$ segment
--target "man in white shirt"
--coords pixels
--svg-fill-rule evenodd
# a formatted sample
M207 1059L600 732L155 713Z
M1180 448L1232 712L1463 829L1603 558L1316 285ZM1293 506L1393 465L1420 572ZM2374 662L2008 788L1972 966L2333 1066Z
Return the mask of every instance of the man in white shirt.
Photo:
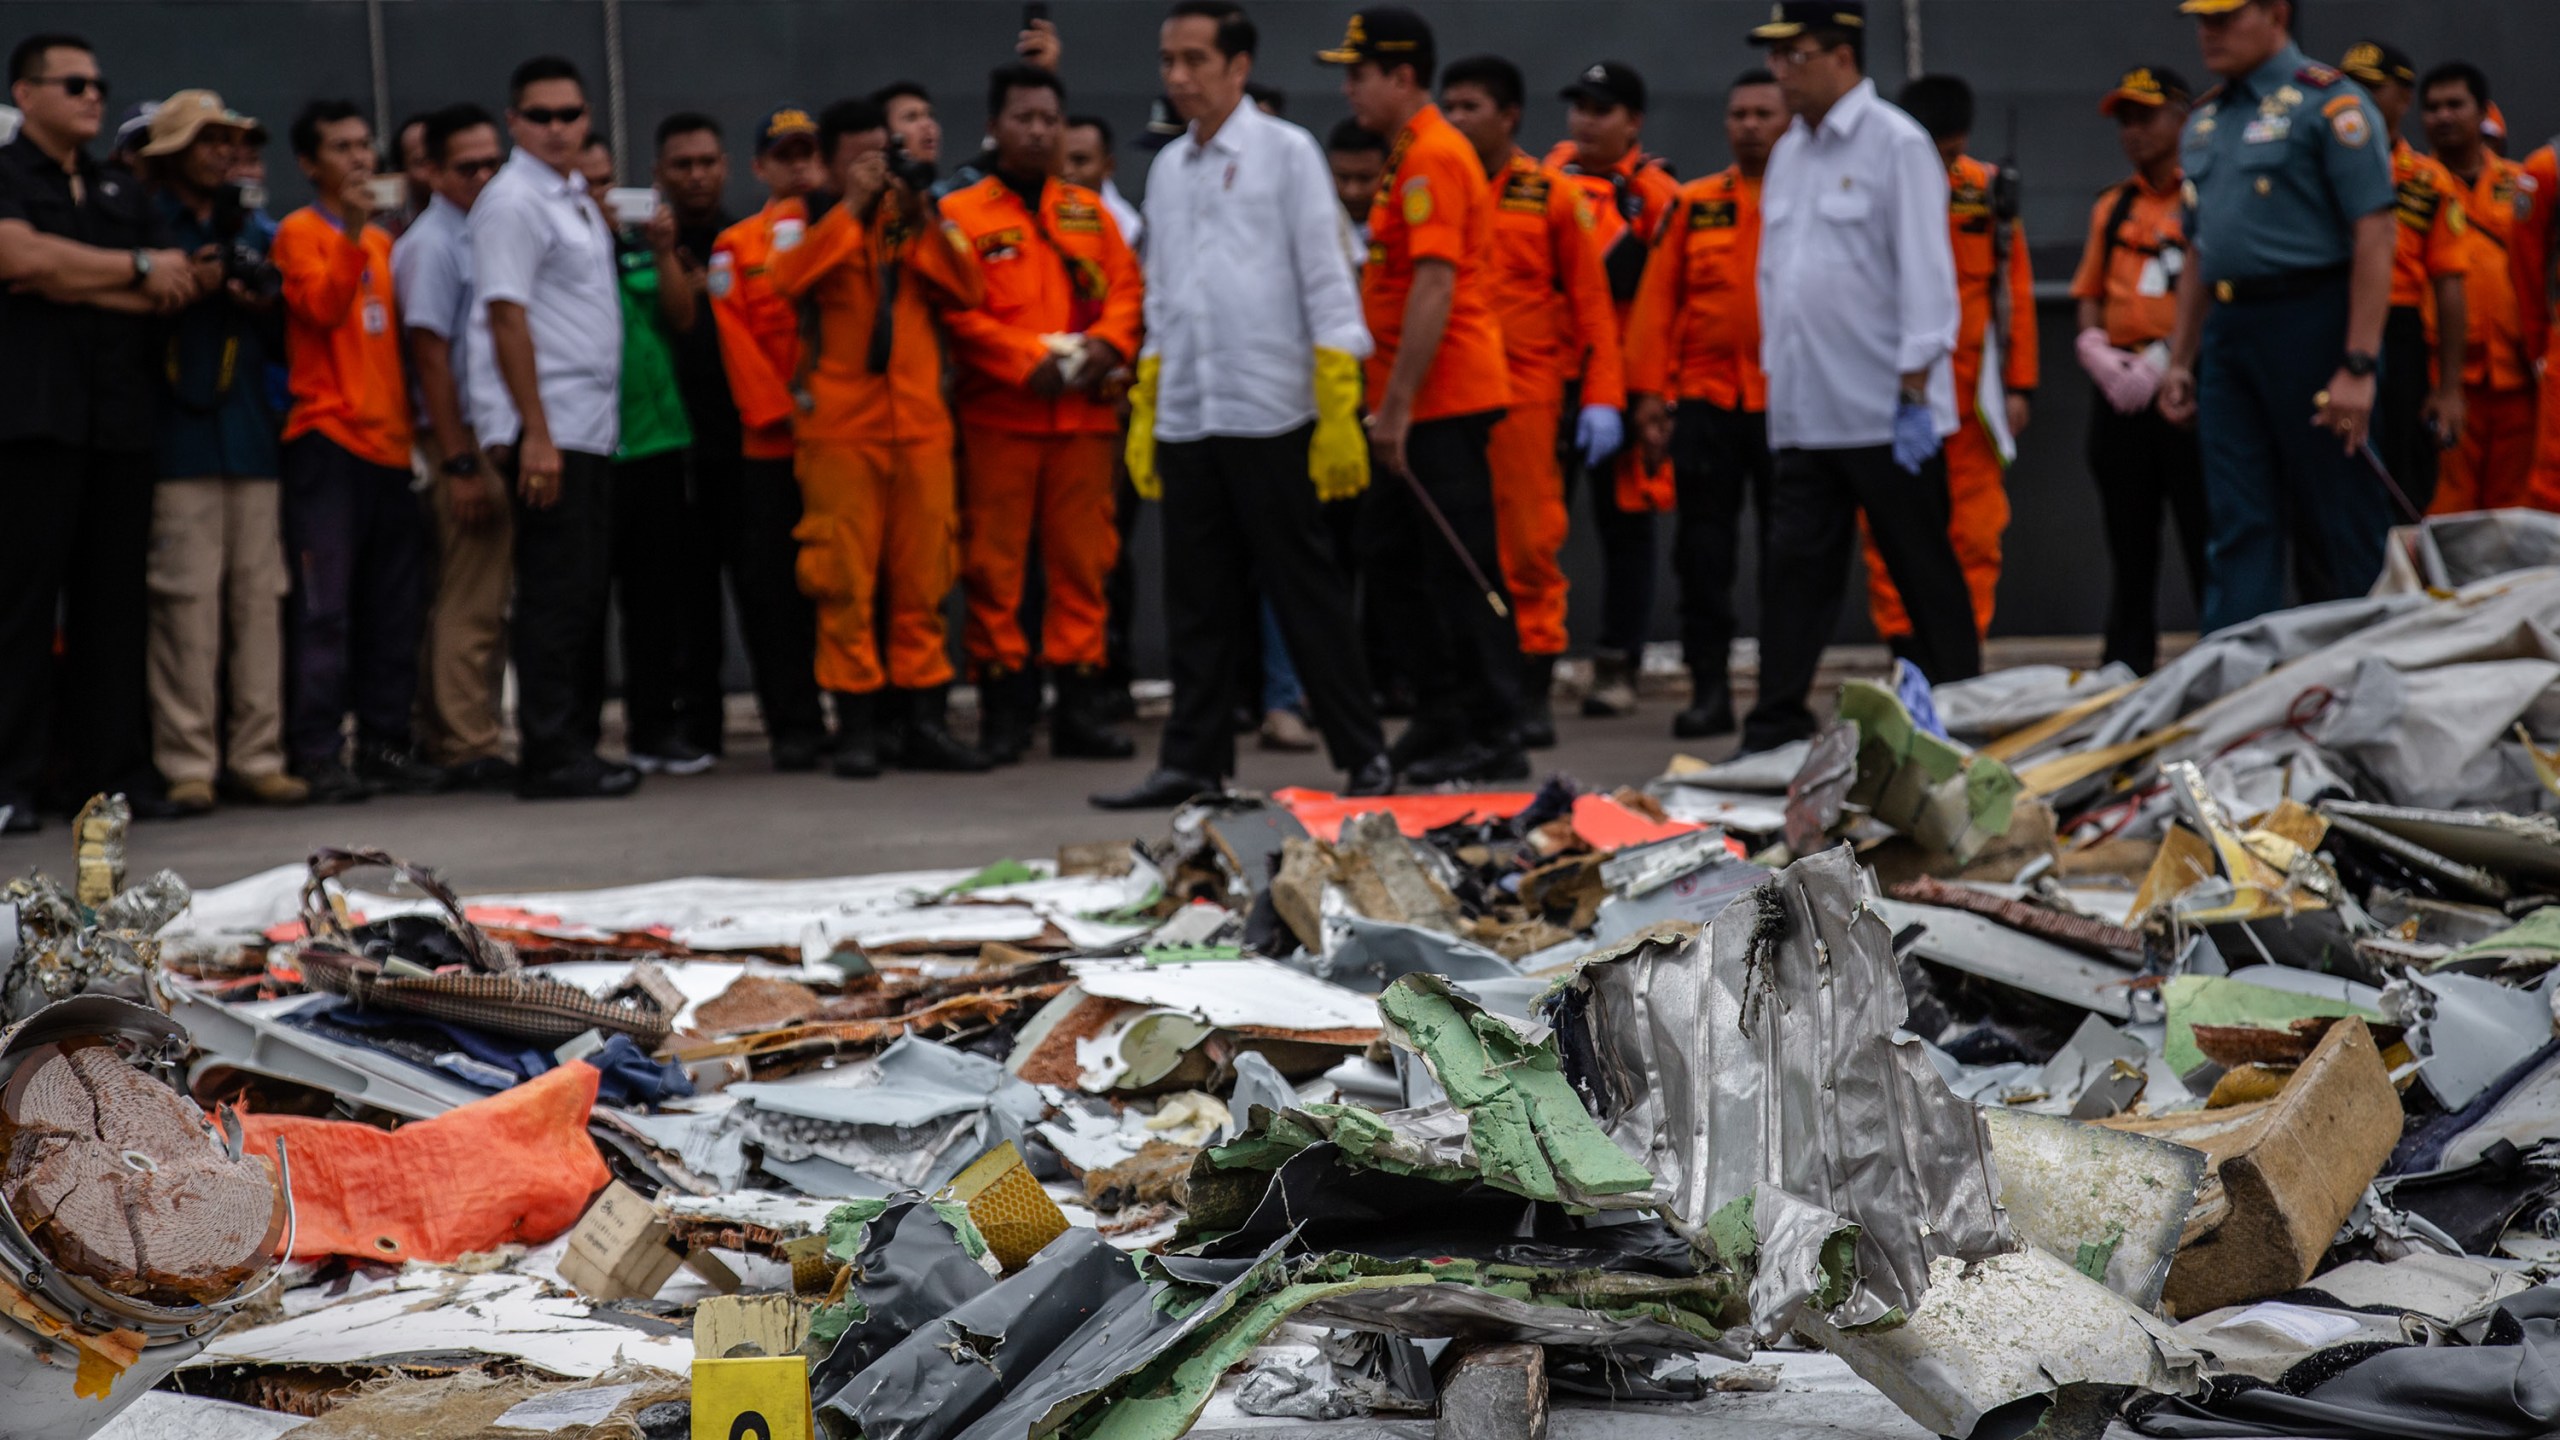
M1235 769L1232 704L1246 684L1257 588L1271 603L1334 765L1350 775L1346 794L1387 794L1393 783L1352 613L1349 580L1337 562L1318 502L1358 493L1368 482L1368 447L1358 419L1359 361L1372 348L1344 253L1328 170L1312 135L1245 102L1258 32L1232 0L1179 0L1159 31L1163 89L1190 129L1156 156L1145 191L1147 335L1132 401L1128 469L1141 494L1164 500L1168 628L1175 695L1157 769L1134 789L1092 797L1102 809L1161 808L1218 787Z
M430 505L437 536L436 567L420 670L419 740L422 752L464 788L513 788L517 772L502 754L501 696L493 677L504 636L512 547L510 510L474 434L468 407L468 375L492 363L485 312L473 296L467 214L503 161L495 118L475 105L461 104L425 116L423 142L432 198L393 246L393 275L418 413L416 431L431 476Z
M1945 166L1919 123L1882 101L1862 71L1865 18L1863 0L1783 0L1750 38L1765 47L1795 120L1770 155L1763 193L1764 232L1758 270L1769 437L1777 461L1764 540L1760 695L1744 726L1743 751L1771 749L1815 732L1807 697L1838 616L1861 510L1913 623L1909 656L1934 683L1978 674L1979 646L1965 581L1948 537L1949 500L1943 443L1957 423L1950 361L1959 321Z
M511 82L508 124L517 149L469 212L474 281L487 314L494 364L469 374L474 428L513 491L516 595L513 642L522 751L517 793L524 798L614 797L633 793L638 772L600 759L603 651L610 580L609 461L618 443L621 318L612 241L576 164L590 127L585 91L575 67L559 57L539 57L518 67Z

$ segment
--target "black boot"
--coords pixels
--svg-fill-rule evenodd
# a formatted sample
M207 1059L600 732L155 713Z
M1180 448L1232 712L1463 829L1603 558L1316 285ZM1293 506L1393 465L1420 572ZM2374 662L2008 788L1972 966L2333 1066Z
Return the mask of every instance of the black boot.
M864 697L868 702L870 733L873 739L875 763L896 763L903 750L908 709L905 693L893 688L883 688ZM856 697L840 692L837 696L839 731L845 726L845 704Z
M880 776L881 766L878 730L879 696L878 692L858 694L838 692L834 698L838 729L830 764L833 775L842 779L871 779Z
M993 768L987 754L959 740L947 727L947 687L937 686L907 692L905 735L899 748L900 763L906 768L917 770L976 773Z
M1031 743L1040 697L1039 682L1035 671L990 669L979 681L980 715L979 748L994 765L1018 764Z
M1415 766L1425 764L1444 754L1466 748L1468 737L1463 724L1443 714L1425 712L1411 720L1389 748L1388 756L1393 771L1400 775L1409 773Z
M1676 714L1672 729L1676 739L1697 739L1731 734L1737 727L1727 677L1700 671L1692 671L1692 696L1689 706Z
M1104 681L1089 667L1078 667L1059 676L1059 696L1050 718L1051 751L1054 758L1127 759L1135 755L1136 746L1130 738L1110 728L1104 717Z
M1521 700L1519 735L1521 745L1528 749L1550 749L1559 742L1550 702L1556 657L1549 655L1522 655L1521 660Z

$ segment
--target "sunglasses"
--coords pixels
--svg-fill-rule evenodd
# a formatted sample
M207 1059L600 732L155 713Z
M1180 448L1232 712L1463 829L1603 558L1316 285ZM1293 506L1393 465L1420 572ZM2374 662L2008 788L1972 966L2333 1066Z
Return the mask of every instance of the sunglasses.
M495 173L501 166L502 162L495 158L480 159L460 162L448 167L455 173L466 178L470 178Z
M72 75L57 77L50 77L31 80L27 83L42 86L59 86L67 97L75 99L81 98L94 91L102 100L108 92L108 82L103 76Z
M537 107L521 110L517 112L525 122L538 126L565 125L573 123L585 115L588 109L582 105L555 108Z

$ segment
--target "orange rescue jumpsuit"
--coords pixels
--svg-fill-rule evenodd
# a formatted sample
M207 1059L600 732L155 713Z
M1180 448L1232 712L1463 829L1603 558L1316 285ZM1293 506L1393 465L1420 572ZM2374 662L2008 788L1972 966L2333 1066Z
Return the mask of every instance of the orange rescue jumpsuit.
M1490 434L1489 453L1501 561L1525 656L1559 656L1566 650L1567 583L1557 559L1569 529L1557 443L1565 382L1590 356L1581 403L1622 409L1625 403L1618 325L1594 236L1597 221L1578 185L1517 149L1488 179L1493 206L1493 294L1511 386L1507 413Z
M1570 140L1558 143L1546 157L1547 164L1565 173L1582 189L1596 219L1592 241L1610 276L1620 336L1624 338L1643 261L1680 189L1680 183L1658 159L1633 149L1614 166L1587 172L1577 164L1578 148ZM1676 493L1669 463L1648 469L1642 464L1632 437L1612 463L1618 509L1629 512L1664 511L1673 508ZM1617 251L1622 237L1631 236L1632 255L1622 260Z
M1756 413L1766 409L1766 378L1760 367L1760 324L1756 294L1761 182L1733 167L1683 186L1672 226L1659 240L1632 309L1626 340L1628 391L1674 402L1696 401L1723 410Z
M800 585L816 604L819 633L817 677L823 689L852 694L940 687L952 679L941 609L953 581L956 524L951 422L941 394L942 358L934 311L973 308L984 296L983 276L957 231L933 219L896 214L900 200L892 191L867 221L836 204L789 248L776 247L767 270L779 295L816 309L819 354L807 382L811 404L798 420L796 462L806 510L798 528ZM871 364L884 270L898 277L883 364ZM874 630L874 606L886 558L888 656L884 671Z
M1121 425L1116 407L1077 390L1043 398L1026 387L1033 372L1050 356L1042 335L1082 332L1109 345L1125 364L1134 361L1141 336L1142 292L1138 264L1096 192L1058 180L1045 184L1036 218L1005 179L992 175L943 199L943 216L968 239L986 283L983 305L946 316L958 369L956 405L962 424L963 584L968 599L967 652L980 675L1020 671L1030 659L1019 616L1036 518L1046 583L1041 658L1052 667L1096 667L1105 660L1106 581L1118 552L1113 482Z
M2560 207L2560 160L2551 144L2533 150L2524 163L2518 217L2510 231L2509 265L2518 304L2525 356L2539 371L2536 437L2528 503L2539 509L2560 510L2560 368L2549 364L2549 342L2554 330L2553 262L2560 252L2555 243L2555 207Z
M725 369L744 430L742 454L749 459L786 460L794 456L792 387L802 360L802 341L795 306L776 290L769 270L775 250L798 245L807 228L800 201L776 201L721 232L715 241L707 283Z
M1966 577L1978 630L1986 635L1993 618L2002 560L2002 539L2010 517L2002 461L1991 432L1977 413L1986 337L1990 333L1995 282L1994 217L1990 200L1996 169L1969 155L1950 166L1950 222L1961 309L1960 326L1952 363L1956 402L1962 423L1946 442L1951 541ZM2002 384L2006 393L2024 395L2034 391L2039 379L2038 335L2023 222L2013 220L2008 245L2009 331L2002 339ZM1865 542L1871 618L1880 636L1909 636L1911 624L1871 538Z
M2513 231L2526 220L2532 198L2521 165L2484 150L2482 169L2475 184L2465 186L2458 176L2450 176L2468 219L2473 256L2466 272L2465 424L2457 445L2443 456L2438 488L2429 513L2441 514L2528 504L2536 425L2535 374L2525 348L2522 314L2508 256Z

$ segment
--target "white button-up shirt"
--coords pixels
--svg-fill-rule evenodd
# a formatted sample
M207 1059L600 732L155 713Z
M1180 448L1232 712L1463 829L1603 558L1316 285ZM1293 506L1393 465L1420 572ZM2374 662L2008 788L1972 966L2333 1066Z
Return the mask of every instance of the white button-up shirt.
M1099 192L1102 202L1120 228L1123 240L1128 244L1133 252L1142 253L1144 224L1141 212L1118 188L1114 177L1105 176Z
M1321 149L1308 132L1242 101L1204 145L1191 134L1160 151L1151 167L1144 202L1147 353L1160 357L1156 434L1160 441L1180 443L1215 436L1266 437L1285 433L1314 419L1313 356L1318 347L1365 357L1371 349L1352 272L1344 257L1336 199Z
M483 191L467 217L477 304L509 301L524 306L534 347L539 394L552 440L560 450L610 456L617 448L622 329L612 240L580 176L556 172L519 148ZM483 445L513 444L522 428L493 357L490 364L469 372L472 423Z
M485 308L477 303L472 288L471 246L465 211L438 194L395 243L393 250L393 275L399 315L404 327L426 331L448 342L450 366L464 423L479 431L474 419L469 378L474 369L494 367ZM412 376L420 436L430 435L431 421Z
M1931 409L1942 437L1957 427L1950 359L1960 320L1949 226L1949 188L1944 163L1919 123L1880 100L1870 79L1840 99L1814 128L1798 116L1771 153L1762 190L1763 230L1758 272L1769 439L1774 448L1840 449L1890 444L1902 373L1927 371Z

